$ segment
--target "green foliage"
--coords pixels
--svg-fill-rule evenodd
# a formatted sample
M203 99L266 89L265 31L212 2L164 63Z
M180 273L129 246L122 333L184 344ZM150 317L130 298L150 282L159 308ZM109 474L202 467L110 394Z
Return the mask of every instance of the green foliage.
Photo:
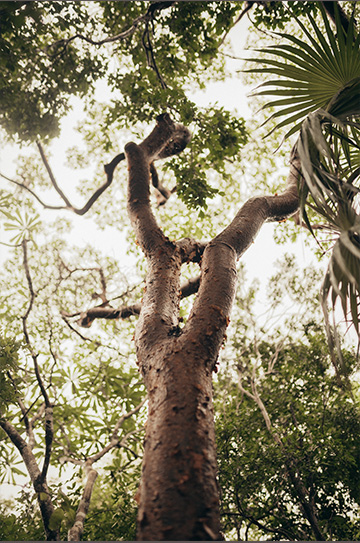
M348 32L344 35L337 9L335 9L336 19L336 33L332 30L324 10L320 5L326 35L309 13L308 17L316 38L299 19L298 24L308 40L302 40L290 34L280 33L281 40L290 42L290 46L282 43L273 46L257 50L275 56L275 59L251 59L265 67L257 68L250 71L257 73L277 75L277 80L266 81L259 87L277 87L256 92L258 95L283 97L278 100L267 103L264 107L275 107L279 108L271 117L288 116L277 125L277 129L296 123L287 133L285 138L299 130L306 115L315 110L321 108L342 119L359 113L358 89L360 82L360 34L357 33L354 18L350 19Z
M7 404L13 402L16 398L14 387L14 382L18 381L18 377L14 376L14 380L8 377L14 372L16 376L19 365L19 351L21 347L21 343L2 331L0 333L0 407L3 408L7 406Z
M110 291L116 285L125 292L122 302L126 303L127 282L115 262L105 260L92 250L71 250L70 246L57 240L52 242L47 238L44 244L28 245L28 269L36 295L26 325L32 347L36 353L40 375L54 408L54 441L52 447L52 472L60 480L69 476L69 466L73 462L82 464L84 459L101 451L111 440L116 425L120 418L140 404L144 396L144 388L135 365L132 343L133 323L125 324L124 332L117 332L113 342L114 322L93 331L91 339L73 320L61 317L61 311L75 311L96 299L102 287L100 270ZM6 416L25 439L27 435L19 400L25 405L27 420L31 422L37 439L33 451L41 466L44 453L43 445L44 425L43 403L34 369L33 360L26 348L21 354L21 363L18 363L19 342L4 335L1 340L0 357L2 361L0 394L3 414L6 406ZM119 495L112 501L98 500L102 516L108 515L110 532L112 514L119 515L117 539L122 539L121 530L127 533L123 523L134 525L135 506L132 501L138 479L138 458L142 453L141 438L145 415L143 411L123 420L117 435L126 447L116 447L109 453L104 469L99 468L99 485L106 485L111 473L121 481L120 487L124 493L126 516L122 521L118 506L122 499ZM28 308L29 292L24 270L21 264L21 249L15 247L15 261L21 266L15 266L13 261L5 266L0 280L3 296L2 319L4 328L8 322L15 338L22 337L22 317ZM59 487L49 484L55 511L50 521L53 528L61 527L63 539L71 525L83 490L83 480L77 477L79 470L77 466L71 471L71 492L66 481ZM17 466L20 459L17 451L1 429L0 436L0 482L15 483L18 475L27 476ZM14 515L24 517L24 533L35 534L33 540L44 539L42 528L38 531L39 513L28 517L20 504ZM9 526L8 539L13 539L18 532L11 528L13 511L7 510L3 526ZM36 499L31 491L28 500L33 499L31 508L37 512ZM94 513L94 522L88 529L101 531ZM108 495L116 490L106 487L103 492ZM128 472L127 477L121 475L124 470Z
M0 501L0 537L1 541L24 541L28 540L39 541L43 540L44 534L40 514L35 505L33 499L31 499L28 493L23 491L17 504L10 500L4 501Z
M69 106L71 96L89 97L88 102L89 113L94 106L94 100L90 95L97 81L107 81L111 100L101 120L102 130L134 128L142 122L148 126L158 114L168 110L175 120L193 128L195 135L192 144L192 160L187 164L188 155L181 156L173 169L179 188L178 195L191 207L206 207L206 199L214 196L218 191L209 185L204 174L199 171L210 167L225 175L225 160L237 158L247 139L244 122L223 109L212 105L207 112L199 110L188 96L195 86L205 89L206 81L225 78L224 57L217 54L224 35L232 25L234 17L241 6L235 2L182 2L157 10L154 5L146 5L142 2L93 2L91 6L86 2L44 3L16 3L2 2L1 13L4 20L0 36L0 53L5 69L4 83L0 90L0 122L9 135L17 136L21 141L32 141L37 138L52 138L58 134L60 120ZM93 40L101 28L102 35L110 38L130 29L128 37L114 40L114 45L95 45L89 43L88 36ZM136 27L130 27L138 19Z
M178 2L150 13L154 4L139 2L1 2L0 61L5 76L0 84L0 122L10 136L27 142L56 136L60 120L78 95L84 101L87 119L82 128L86 150L71 149L70 159L81 168L98 160L95 176L103 176L104 153L120 152L130 135L140 141L157 114L167 109L175 120L189 126L194 136L184 153L158 166L167 186L175 176L177 193L189 209L173 199L155 212L169 237L176 239L190 235L203 240L212 238L236 212L243 197L275 190L281 185L277 167L288 151L284 146L276 159L256 132L250 148L243 152L249 131L242 119L216 104L200 109L191 98L191 92L226 76L224 57L217 53L223 38L244 6L241 2ZM60 528L62 540L71 525L83 490L82 464L86 458L108 446L119 418L140 404L145 392L136 367L133 342L134 322L95 321L88 330L79 326L81 312L102 302L105 293L114 307L139 301L144 268L136 253L137 273L90 247L72 247L67 221L39 222L38 211L28 194L2 195L0 201L0 211L15 245L28 238L37 243L28 243L28 265L35 297L28 314L30 294L20 247L14 247L0 277L2 325L13 333L0 337L0 400L8 418L23 438L27 438L21 399L34 426L35 442L33 451L41 467L44 456L44 428L43 401L29 348L20 350L25 314L29 340L38 364L40 375L54 409L54 440L52 448L50 490L55 509L50 525ZM310 270L302 276L289 258L271 283L273 308L279 307L286 293L304 322L297 329L293 317L283 320L286 335L277 329L269 338L258 332L252 344L253 290L238 295L233 328L233 344L224 346L224 361L237 359L243 386L250 390L252 377L285 447L280 450L253 400L239 394L232 368L219 377L216 394L220 477L225 530L244 539L247 525L252 536L307 539L313 537L285 470L289 457L298 463L299 473L315 496L323 530L332 538L357 539L360 532L358 524L359 482L359 412L350 396L339 390L331 369L325 339L316 322L318 271ZM308 138L310 162L302 154L315 188L306 197L314 217L319 215L320 204L337 199L326 219L343 222L342 243L354 257L353 266L338 266L353 286L357 271L358 217L351 222L349 191L355 198L359 171L358 127L343 118L354 109L357 87L348 81L332 102L333 110L308 118L308 127L303 125L303 138ZM118 435L127 442L103 457L91 505L85 524L84 540L135 540L136 493L139 479L145 409L124 420ZM0 532L2 540L43 539L44 534L34 492L23 491L15 504L0 504ZM327 41L311 48L303 40L271 49L285 74L290 63L309 74L328 51L328 63L338 57L345 43L347 60L358 66L348 37L334 44L326 26ZM126 239L133 243L127 222L124 192L125 166L120 165L113 184L92 212L103 228L116 225L121 253ZM319 10L316 2L272 2L254 4L252 11L257 24L280 28L296 16ZM15 482L21 474L18 452L2 430L0 434L0 482ZM49 183L32 155L23 160L17 173L30 188L48 191ZM286 106L298 106L306 93L316 102L316 92L308 76L303 86L296 78L278 91L300 90ZM138 25L123 39L96 46L79 37L66 41L78 34L100 41L130 29L138 17ZM99 82L112 92L109 100L99 105L93 92ZM356 369L353 354L344 352L342 371L349 377ZM90 179L78 189L84 198L94 191L94 180ZM181 312L186 320L190 302L184 299ZM189 266L183 278L191 277L199 270ZM279 146L274 133L271 148ZM318 23L311 19L316 36Z
M80 26L84 28L90 23L88 11L82 2L69 2L63 3L55 2L0 2L1 27L0 36L0 63L3 76L0 85L0 122L9 134L18 135L25 141L33 140L37 137L47 138L56 136L59 131L59 119L68 109L69 96L75 94L84 96L103 73L101 57L83 49L69 46L64 54L59 54L55 62L49 47L54 42L64 37L64 31L76 31Z
M237 530L237 536L243 538L246 530L255 539L266 537L276 539L313 540L314 536L300 505L300 499L288 473L289 466L295 466L297 477L303 481L317 509L321 528L330 540L357 540L360 526L358 521L360 468L359 442L360 412L356 404L339 389L329 368L329 357L324 336L315 325L306 326L303 342L291 342L279 351L276 344L262 341L257 346L250 344L237 363L243 387L251 392L253 382L272 422L272 432L280 436L282 447L277 443L272 433L268 431L259 408L254 400L243 395L230 376L222 375L217 387L217 401L219 412L217 419L217 448L220 465L219 474L222 491L222 506L223 520L226 530ZM347 363L352 370L356 369L354 355L347 353Z
M297 0L289 2L281 1L272 1L256 4L251 15L255 27L263 28L263 26L272 31L273 31L277 28L283 30L287 23L291 22L295 16L306 16L317 11L317 4L313 1L295 1Z

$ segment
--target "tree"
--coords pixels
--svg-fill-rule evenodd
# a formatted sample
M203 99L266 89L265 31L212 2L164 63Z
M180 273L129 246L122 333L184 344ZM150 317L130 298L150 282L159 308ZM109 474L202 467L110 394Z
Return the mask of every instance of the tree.
M308 268L305 273L299 273L292 258L286 258L277 274L272 278L271 305L282 311L296 300L303 302L299 312L299 302L290 312L282 329L267 325L265 330L258 327L250 299L243 298L233 317L234 334L223 359L226 370L220 373L215 395L217 435L217 444L223 525L237 539L260 540L264 538L294 540L357 540L359 527L358 518L359 505L358 484L360 465L358 436L359 412L357 402L338 385L334 372L329 372L329 350L323 328L319 325L321 317L314 292L314 278L322 276L319 270ZM347 351L344 356L348 373L353 375L358 366L355 353ZM357 396L357 385L352 392Z
M37 189L47 183L40 173L40 186L32 185L33 173L23 181L7 179L23 191L16 200L5 192L2 213L7 219L6 227L15 230L14 262L22 260L22 275L14 273L15 263L9 263L12 281L4 281L3 288L17 302L3 320L15 318L14 339L4 336L4 351L20 355L5 355L2 375L6 385L0 424L7 437L19 451L28 470L39 504L48 541L58 539L66 521L71 541L81 538L97 473L95 463L119 447L122 452L112 460L117 471L133 459L136 471L142 420L132 417L142 409L143 391L132 370L120 369L119 359L123 354L101 330L97 340L87 337L74 326L74 317L85 327L100 318L111 320L139 315L135 333L136 358L148 395L148 416L139 500L138 540L208 540L220 538L219 494L216 479L215 435L212 396L212 377L229 322L236 289L236 262L252 242L265 221L281 221L297 213L301 203L306 224L312 228L303 207L308 200L318 214L324 213L327 202L311 189L315 171L329 182L333 161L337 166L336 175L347 173L346 183L332 181L322 189L338 208L347 190L348 216L355 214L349 229L352 255L357 255L358 232L353 197L359 173L351 160L340 170L342 158L338 152L327 169L324 165L322 127L326 128L336 151L342 141L345 157L357 146L357 110L352 101L359 79L358 64L321 106L322 112L304 121L300 138L290 157L290 170L284 192L250 198L236 214L232 222L205 241L186 236L179 240L168 239L151 209L150 186L154 186L159 204L167 203L172 192L162 182L154 162L166 158L177 183L177 193L188 206L206 209L206 199L218 193L206 180L206 168L212 168L228 188L230 179L225 161L236 158L248 138L243 120L216 106L201 110L186 96L187 87L195 81L201 88L210 76L224 77L224 65L217 53L232 25L253 7L258 20L281 23L315 8L312 2L296 3L294 10L283 11L282 3L192 2L151 2L146 7L140 2L87 3L83 2L18 3L2 2L2 63L9 79L3 84L0 120L9 134L27 141L54 136L71 94L84 95L106 74L114 95L114 106L97 109L89 94L86 111L102 128L89 142L109 152L115 148L107 132L122 124L134 129L138 122L150 123L157 114L157 126L139 144L129 143L105 167L105 181L99 189L90 191L84 207L75 207L57 183L41 142L37 146L52 187L62 199L62 205L47 205ZM63 209L81 215L92 211L113 184L114 172L126 156L128 167L127 209L137 242L147 259L146 285L141 303L128 303L131 293L124 280L123 307L110 306L109 275L113 284L119 272L114 262L102 265L100 256L90 249L75 257L57 237L34 251L37 261L29 257L29 246L39 235L40 220L34 204L50 209ZM47 482L50 460L79 464L87 477L77 512L72 501L50 490ZM351 61L360 45L353 18L347 19L347 29L335 9L339 45L335 52ZM357 260L353 258L350 281L342 283L342 300L350 292L351 315L357 328L358 305ZM36 439L34 430L41 420L44 428L44 445L38 454L43 458L42 467L33 451ZM182 324L180 300L198 292L190 313ZM202 267L200 277L191 275L181 287L181 267L185 264ZM110 57L116 51L125 62L117 71L111 70ZM323 535L317 528L316 513L306 516L317 538ZM309 56L308 46L298 40L301 63ZM24 372L30 391L28 395L15 371ZM279 46L275 52L293 62L300 62ZM102 303L85 311L89 295ZM318 106L316 93L311 88L311 111ZM294 102L295 93L274 105L280 106ZM331 46L335 38L322 11ZM71 344L69 331L77 333L77 343ZM18 208L22 198L27 210L22 215ZM86 369L80 363L87 355L91 361ZM115 43L112 53L99 47ZM15 347L21 334L24 352ZM318 23L310 19L319 40ZM106 211L118 212L112 203ZM289 477L296 468L287 465ZM336 131L332 123L344 123ZM345 124L353 133L345 136Z

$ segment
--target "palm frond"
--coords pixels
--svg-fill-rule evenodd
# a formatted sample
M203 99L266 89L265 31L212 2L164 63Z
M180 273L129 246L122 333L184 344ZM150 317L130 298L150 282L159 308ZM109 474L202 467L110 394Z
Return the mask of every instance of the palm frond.
M328 326L327 302L330 297L333 310L339 301L346 319L352 321L360 341L360 155L360 34L356 30L354 19L350 19L347 34L343 31L338 10L335 4L335 33L331 28L323 6L319 3L325 31L321 29L313 18L309 15L311 31L298 21L306 41L286 33L278 34L284 43L257 50L272 57L264 59L253 59L258 66L249 71L278 77L261 84L253 93L260 96L271 96L275 98L265 104L262 109L275 108L275 112L266 120L282 118L273 130L291 126L283 139L299 131L296 148L300 158L304 182L300 190L300 207L301 217L315 237L307 211L307 207L324 218L328 227L337 237L331 256L322 289L322 302L326 322Z
M285 116L283 120L275 128L282 128L287 125L296 123L296 131L293 126L284 138L300 129L300 123L310 111L322 109L343 120L355 115L360 115L360 33L357 32L353 18L350 19L348 33L344 35L337 9L335 9L336 17L336 31L332 30L323 7L319 2L325 31L321 29L311 15L308 16L313 32L309 31L301 21L297 21L307 41L286 33L277 33L285 43L255 50L270 55L271 58L255 58L251 61L260 66L252 68L248 72L273 75L278 78L263 83L252 93L261 96L269 96L288 97L266 103L263 109L275 107L277 111L269 119ZM298 116L291 115L298 107Z

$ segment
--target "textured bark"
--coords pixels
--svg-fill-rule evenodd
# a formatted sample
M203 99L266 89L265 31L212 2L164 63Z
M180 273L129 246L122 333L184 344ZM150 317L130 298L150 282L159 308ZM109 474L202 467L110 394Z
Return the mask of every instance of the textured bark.
M149 402L149 414L147 423L138 522L138 540L221 540L220 531L213 408L212 401L212 375L229 320L236 287L236 261L249 246L265 221L282 219L296 212L298 205L299 160L293 157L286 190L281 195L253 198L242 207L230 225L205 247L202 258L200 287L191 313L183 330L179 326L180 272L182 262L199 261L199 244L190 240L172 242L164 236L151 211L149 198L150 166L153 161L179 151L189 139L186 129L173 123L167 115L159 116L157 126L141 145L130 143L125 148L129 168L128 211L139 244L147 258L148 272L144 297L135 336L138 363L148 392Z

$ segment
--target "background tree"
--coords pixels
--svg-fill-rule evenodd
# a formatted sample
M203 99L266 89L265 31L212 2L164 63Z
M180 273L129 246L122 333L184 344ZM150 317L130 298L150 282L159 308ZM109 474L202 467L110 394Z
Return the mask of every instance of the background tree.
M8 135L28 142L54 137L72 94L83 98L88 119L82 128L87 151L71 150L71 162L83 167L97 153L109 155L104 182L95 192L93 182L81 184L85 205L76 207L58 184L43 144L36 142L41 161L31 156L21 162L17 179L1 175L18 190L14 195L4 190L1 210L14 247L2 280L3 306L3 388L2 416L4 464L14 470L15 446L22 455L38 499L47 539L63 538L68 527L70 540L98 534L93 517L104 515L104 503L129 515L129 522L113 522L108 528L109 537L133 534L132 508L128 501L138 471L142 428L144 388L134 370L135 354L130 344L135 318L140 313L135 335L137 361L148 392L149 402L139 512L138 539L216 539L220 537L212 406L212 375L228 324L235 291L236 262L266 220L281 220L295 213L301 203L306 226L329 210L328 198L333 202L330 218L352 217L343 227L346 248L354 257L350 263L337 259L347 281L336 274L331 288L350 308L353 322L358 329L358 241L356 201L358 170L352 157L357 147L356 96L359 75L356 61L359 45L354 18L347 18L346 11L329 10L336 23L337 36L331 29L323 10L321 18L309 19L320 45L316 48L305 26L301 27L321 59L346 58L337 68L353 67L323 104L312 88L300 89L311 111L320 105L323 110L305 119L297 148L290 158L290 171L285 191L249 199L238 213L239 190L233 187L233 172L227 161L236 161L249 135L242 119L215 105L201 110L188 96L192 86L204 87L210 79L226 77L224 58L219 53L229 30L246 12L254 11L255 24L276 27L292 24L294 15L320 15L315 2L294 2L291 10L280 2L150 2L96 2L0 3L2 62L7 81L2 82L0 119ZM105 258L90 247L81 250L68 247L64 235L70 223L58 220L49 228L40 209L65 210L116 226L133 241L115 174L126 175L122 163L130 131L141 145L127 144L126 152L129 169L128 210L136 238L147 260L146 286L142 301L139 284L145 273L143 260L129 278L114 260ZM266 418L271 447L281 452L278 467L285 466L294 502L305 511L303 519L292 519L292 526L266 524L276 533L311 534L320 539L337 530L322 526L317 505L309 502L307 472L297 479L295 462L303 466L302 452L295 459L280 431L270 432L275 414ZM71 483L60 489L48 485L49 467L77 465L85 476L84 484L77 483L73 472L66 472ZM296 38L299 54L277 46L276 56L313 68L314 58L305 42ZM339 384L353 402L349 367L333 358ZM96 104L95 83L105 79L111 90L112 104ZM248 396L264 416L254 372ZM219 197L235 218L229 226L219 221ZM189 206L201 211L195 217L171 197L175 178L177 195ZM150 181L159 204L167 204L153 213L150 205ZM297 109L296 93L288 91L284 104ZM297 186L302 167L306 180L299 199ZM28 520L33 534L39 529L37 516ZM98 471L104 476L101 488L93 490ZM153 161L166 158L165 166L158 173ZM191 312L187 298L199 290ZM206 172L210 168L209 179L216 177L217 189L208 183ZM305 200L312 206L313 216L305 214ZM49 204L55 190L62 202ZM158 113L158 125L144 138ZM297 77L296 68L278 68ZM322 23L329 43L319 37ZM93 492L106 494L113 489L105 502ZM5 511L5 530L13 522ZM115 146L120 128L124 141ZM180 269L185 263L187 267L181 283ZM282 156L289 153L290 143L281 150ZM270 354L274 344L262 343ZM212 208L206 199L216 196ZM167 109L176 122L161 112ZM330 63L321 63L324 74ZM313 189L320 178L322 188ZM129 325L118 321L130 317ZM197 269L201 261L201 282ZM92 326L86 334L82 328Z
M310 268L300 273L293 259L286 258L279 271L271 280L268 315L276 308L282 312L287 308L286 331L269 324L260 330L252 310L253 302L250 297L243 297L235 312L234 333L223 358L228 370L220 374L216 387L215 404L217 408L217 443L220 483L222 490L221 507L225 525L236 539L336 540L357 539L359 527L358 518L359 505L358 484L360 463L358 438L359 412L357 402L339 386L335 373L328 370L331 366L329 350L321 323L321 313L318 306L314 279L322 277L320 271ZM346 351L344 355L348 375L354 375L358 367L355 352ZM354 396L358 395L357 386L353 390Z

